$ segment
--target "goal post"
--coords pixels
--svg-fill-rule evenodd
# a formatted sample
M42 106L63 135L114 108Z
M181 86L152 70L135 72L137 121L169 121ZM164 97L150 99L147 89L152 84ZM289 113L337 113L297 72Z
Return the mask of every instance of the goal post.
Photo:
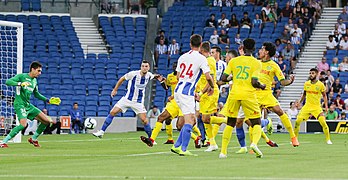
M8 134L14 126L19 125L19 122L15 115L15 112L13 106L16 91L16 87L10 87L5 84L6 80L22 72L23 66L23 24L18 22L0 21L0 85L0 91L1 95L0 100L0 135L3 136ZM21 131L18 135L13 138L13 142L17 143L21 142Z

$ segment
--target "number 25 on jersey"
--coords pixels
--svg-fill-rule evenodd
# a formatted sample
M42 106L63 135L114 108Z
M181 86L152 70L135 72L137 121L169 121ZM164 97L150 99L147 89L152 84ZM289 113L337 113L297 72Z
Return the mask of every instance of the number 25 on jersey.
M238 72L236 76L237 79L245 80L248 79L249 75L249 72L247 72L251 69L250 68L249 66L238 66L236 67L238 70Z
M182 63L181 62L180 67L182 70L180 74L180 78L185 78L185 74L186 75L191 79L193 76L193 70L191 69L193 65L194 64L190 64L189 63L188 68L187 68L186 64Z

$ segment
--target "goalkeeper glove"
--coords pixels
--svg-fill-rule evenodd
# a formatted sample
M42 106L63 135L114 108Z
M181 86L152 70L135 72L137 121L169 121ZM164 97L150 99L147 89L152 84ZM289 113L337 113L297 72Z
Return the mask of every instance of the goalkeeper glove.
M47 100L49 104L60 105L61 101L59 97L52 97L48 100Z
M32 84L29 82L20 82L19 85L23 87L30 86Z

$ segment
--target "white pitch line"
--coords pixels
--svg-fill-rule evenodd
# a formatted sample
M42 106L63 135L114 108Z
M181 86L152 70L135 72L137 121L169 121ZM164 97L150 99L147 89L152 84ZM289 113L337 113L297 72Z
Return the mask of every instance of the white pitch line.
M170 177L166 176L93 176L85 175L81 176L69 175L40 175L18 174L11 174L7 175L3 173L0 177L1 178L44 178L65 179L194 179L221 180L227 180L232 179L230 180L238 179L242 179L263 180L319 180L323 180L327 178L320 178L322 179L316 178L291 178L271 177L230 177L232 176L226 177L222 177L216 176L212 177L206 176L171 176ZM334 180L345 180L343 179L338 179L338 178Z

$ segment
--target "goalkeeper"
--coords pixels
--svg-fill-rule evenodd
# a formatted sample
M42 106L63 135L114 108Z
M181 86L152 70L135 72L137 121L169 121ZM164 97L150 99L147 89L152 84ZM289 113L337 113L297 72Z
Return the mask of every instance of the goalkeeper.
M6 81L6 85L11 86L16 86L16 94L15 98L14 105L15 112L20 123L19 125L12 129L10 133L6 137L0 144L0 148L4 148L8 147L7 142L14 137L20 132L27 126L27 119L31 120L36 119L41 122L40 123L36 131L32 137L28 139L28 142L36 147L40 147L37 139L40 134L44 131L47 125L51 123L55 123L46 116L43 112L29 102L32 93L37 98L50 104L59 105L60 103L60 99L56 97L53 97L49 99L39 93L38 89L37 80L36 78L40 76L42 72L42 66L39 62L35 61L30 64L30 72L28 73L17 74L17 75L11 78Z

